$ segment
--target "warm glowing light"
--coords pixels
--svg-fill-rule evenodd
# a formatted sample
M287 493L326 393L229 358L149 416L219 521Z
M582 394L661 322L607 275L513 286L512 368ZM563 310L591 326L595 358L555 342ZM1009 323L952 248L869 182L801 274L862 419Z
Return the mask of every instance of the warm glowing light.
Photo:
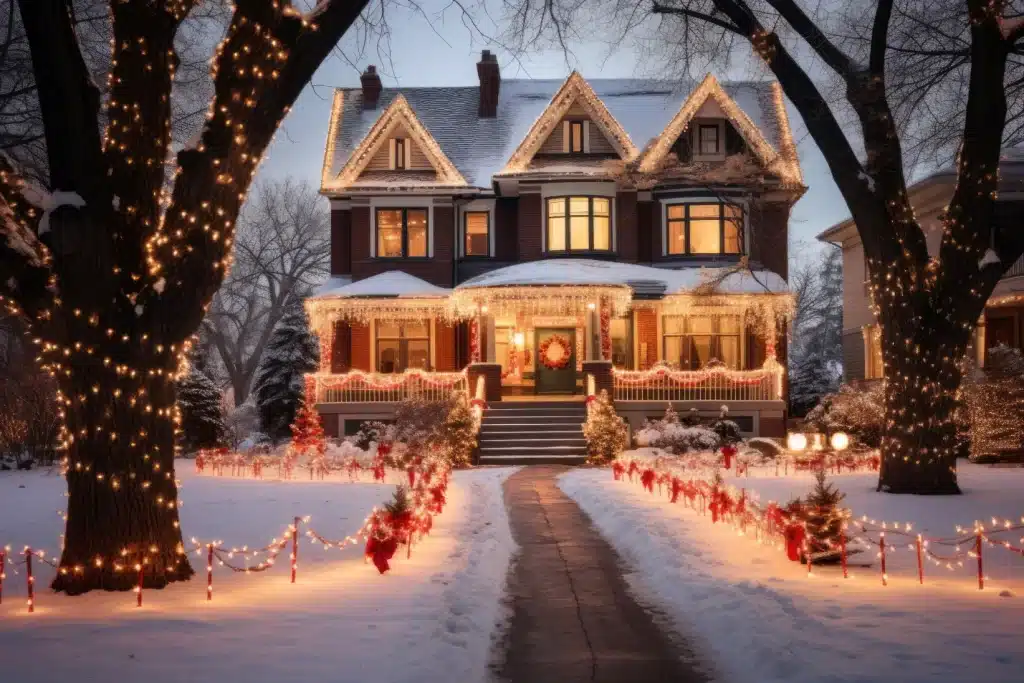
M842 451L848 448L849 444L849 438L847 434L843 432L835 432L830 439L830 443L833 449L837 451Z
M787 437L787 448L792 451L800 452L806 449L808 441L806 435L799 433L790 433Z

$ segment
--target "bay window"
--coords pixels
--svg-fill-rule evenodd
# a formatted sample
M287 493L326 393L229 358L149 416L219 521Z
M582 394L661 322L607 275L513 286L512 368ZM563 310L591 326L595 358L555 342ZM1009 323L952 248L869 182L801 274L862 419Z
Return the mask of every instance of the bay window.
M377 372L392 373L402 372L410 368L429 369L430 353L429 349L430 339L428 322L411 323L377 322L375 326L376 334L375 344Z
M604 197L571 196L573 197L555 197L547 199L547 252L562 252L611 251L611 199Z
M428 210L424 208L413 209L395 208L377 208L376 213L376 257L383 258L423 257L428 256Z
M738 316L705 317L697 316L663 316L663 356L665 361L677 365L682 369L695 370L703 367L713 360L718 361L732 369L740 369L740 324Z
M667 205L665 217L666 227L666 255L722 255L741 254L743 250L743 208L737 205L720 202L712 203L684 203Z

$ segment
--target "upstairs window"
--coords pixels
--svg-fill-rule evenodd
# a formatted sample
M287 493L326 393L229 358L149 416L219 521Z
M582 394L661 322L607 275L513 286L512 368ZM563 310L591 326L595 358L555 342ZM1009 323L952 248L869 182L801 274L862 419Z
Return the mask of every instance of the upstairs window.
M688 371L703 368L714 359L733 369L738 369L740 365L740 329L739 318L734 316L709 317L687 316L664 316L663 321L663 356L666 361Z
M402 372L409 368L429 369L430 347L429 323L393 323L377 322L376 327L376 349L377 371L384 373L393 373Z
M490 241L489 232L489 213L485 211L473 211L464 213L465 235L464 255L468 257L484 257L489 256Z
M584 144L583 140L584 134L584 125L582 121L571 121L569 126L570 138L569 151L572 153L582 153L584 150Z
M722 153L721 127L717 124L698 124L698 144L697 146L698 154L702 156L714 156Z
M404 138L393 138L390 145L391 149L390 166L392 170L405 170L409 168L410 164L410 153L411 149L408 140Z
M695 203L666 205L666 255L720 255L741 254L743 245L743 210L740 206L720 202L716 203Z
M547 199L547 252L570 252L611 251L611 208L610 199L603 197L572 196L574 197L556 197Z
M428 256L428 224L427 209L381 209L376 209L376 257L383 258L423 257Z

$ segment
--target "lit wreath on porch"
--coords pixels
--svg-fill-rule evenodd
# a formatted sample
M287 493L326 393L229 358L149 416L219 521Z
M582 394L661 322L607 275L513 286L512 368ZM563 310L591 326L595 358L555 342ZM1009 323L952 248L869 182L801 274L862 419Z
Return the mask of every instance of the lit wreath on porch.
M538 351L538 359L546 368L554 370L561 369L568 365L571 357L571 348L569 340L565 337L557 334L553 334L541 342Z

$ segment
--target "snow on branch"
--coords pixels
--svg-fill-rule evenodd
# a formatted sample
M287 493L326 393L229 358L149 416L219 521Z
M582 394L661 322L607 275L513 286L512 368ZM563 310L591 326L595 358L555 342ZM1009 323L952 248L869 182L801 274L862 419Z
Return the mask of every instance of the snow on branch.
M5 155L0 155L0 298L11 313L27 312L32 315L49 300L48 289L51 272L49 266L49 252L35 234L42 216L42 210L28 198L31 189L16 172L10 159Z

